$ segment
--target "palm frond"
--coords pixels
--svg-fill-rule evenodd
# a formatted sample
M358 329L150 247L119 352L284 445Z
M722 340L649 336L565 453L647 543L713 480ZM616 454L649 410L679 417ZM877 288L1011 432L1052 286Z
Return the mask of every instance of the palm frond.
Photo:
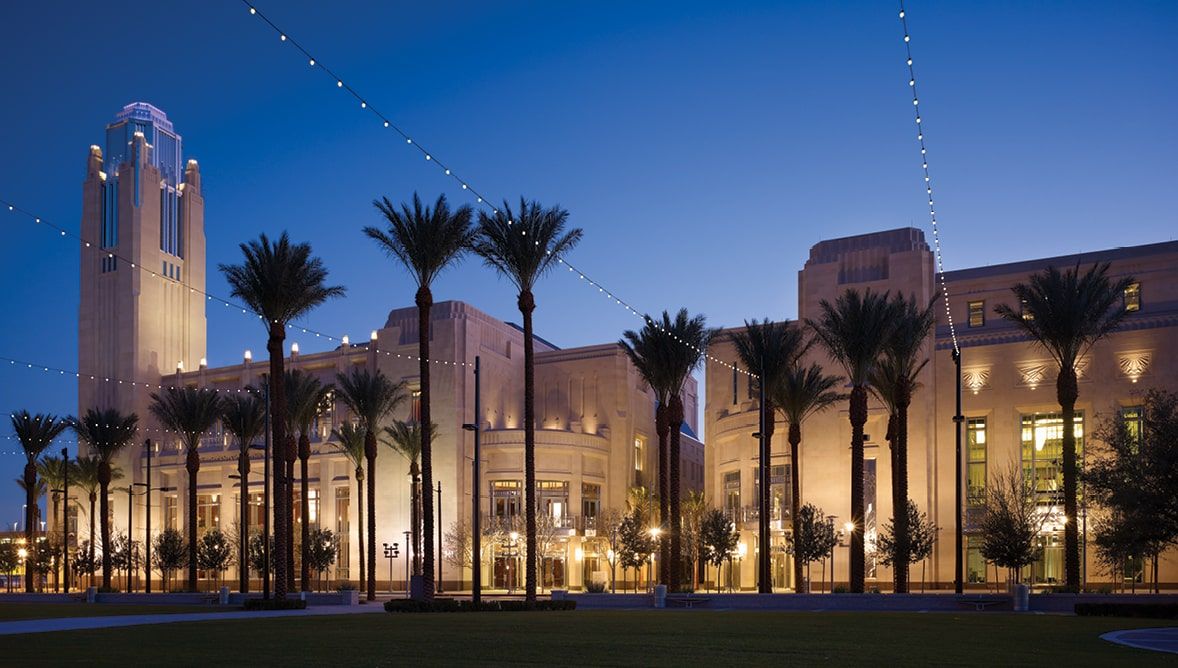
M511 281L520 292L531 292L538 280L554 266L558 258L572 250L584 235L579 227L565 231L569 213L558 206L545 208L535 201L528 202L521 197L518 212L514 212L506 200L499 211L492 214L480 213L472 249L489 266Z
M399 210L387 197L374 201L374 205L384 217L388 225L387 231L371 226L363 228L364 234L375 241L387 253L401 262L413 275L419 287L429 287L437 276L470 249L475 237L471 224L474 212L466 204L451 212L445 195L439 195L433 207L424 206L418 194L414 192L412 206L403 203Z
M325 286L328 273L321 260L311 255L311 246L306 243L292 244L284 231L277 241L272 242L264 233L258 239L240 244L244 259L240 265L218 264L231 288L231 294L247 303L253 311L264 318L268 327L276 324L283 325L298 318L329 299L345 295L343 286Z

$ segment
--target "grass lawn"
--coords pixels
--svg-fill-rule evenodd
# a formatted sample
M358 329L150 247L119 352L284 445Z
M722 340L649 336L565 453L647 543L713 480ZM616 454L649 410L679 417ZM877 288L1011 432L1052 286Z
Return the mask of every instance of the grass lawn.
M300 618L221 621L0 637L0 654L8 665L77 663L137 665L276 665L440 665L475 665L533 663L583 665L863 665L867 663L886 666L939 665L981 666L1044 665L1174 665L1174 656L1117 646L1100 640L1098 635L1109 630L1172 624L1165 621L1008 614L916 614L687 611L586 611L550 613L418 614L367 614Z
M121 615L185 613L194 612L215 612L227 610L240 610L239 607L224 607L208 605L152 605L130 604L88 604L80 603L0 603L0 621L73 617L91 617Z

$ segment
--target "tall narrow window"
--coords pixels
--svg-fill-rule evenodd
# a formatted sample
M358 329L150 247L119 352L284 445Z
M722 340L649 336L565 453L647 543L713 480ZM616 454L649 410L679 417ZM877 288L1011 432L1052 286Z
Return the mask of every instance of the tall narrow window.
M732 370L732 404L734 405L738 403L738 372L735 366Z
M633 461L634 477L634 486L643 486L644 482L643 478L643 474L645 466L645 439L640 436L636 436L634 440L634 457Z
M985 418L969 418L966 423L967 443L967 463L968 505L972 507L983 506L985 498L987 471L986 457L987 451L987 431Z
M421 418L421 390L413 390L411 393L411 399L409 415L410 421L416 422L420 422Z
M973 328L982 327L985 323L985 304L984 300L968 301L968 327Z
M1125 311L1130 312L1135 312L1141 310L1141 287L1139 282L1130 283L1124 290L1123 297Z
M738 517L741 508L740 479L740 471L733 471L724 474L724 510L726 514L731 520L736 521Z
M1020 301L1020 312L1022 319L1027 320L1034 320L1034 315L1028 309L1028 305L1025 299Z
M1060 413L1040 413L1021 415L1021 444L1024 481L1034 492L1036 500L1041 505L1063 506L1063 478L1062 467L1063 445L1063 420ZM1077 460L1081 458L1084 445L1083 412L1076 410L1074 424Z
M1143 431L1143 406L1129 406L1121 409L1121 417L1128 435L1133 443L1135 452L1140 447Z
M350 551L350 488L346 486L340 486L335 488L335 510L336 514L335 533L337 544L336 572L337 578L344 579L349 578Z

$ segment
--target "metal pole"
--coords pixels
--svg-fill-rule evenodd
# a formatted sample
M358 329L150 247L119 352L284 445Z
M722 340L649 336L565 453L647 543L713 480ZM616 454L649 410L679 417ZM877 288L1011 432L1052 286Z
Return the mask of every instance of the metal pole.
M442 505L442 493L440 479L437 483L437 488L438 502L436 511L438 538L437 561L437 572L436 593L442 593L443 589L442 585L443 581L442 573L443 563L442 553L443 545L443 529L441 503Z
M63 556L62 561L64 588L64 593L69 593L70 574L69 571L69 529L68 520L69 514L68 510L69 506L69 468L70 462L67 448L63 447L61 451L63 459L63 495L64 499L62 521L62 550Z
M476 607L481 600L481 516L480 497L481 493L480 474L480 442L481 406L480 357L476 355L474 363L474 377L475 381L473 430L474 436L474 456L472 464L472 600Z
M133 529L132 525L133 519L133 486L129 484L127 488L128 494L128 521L127 544L127 592L132 594L133 590L132 578L133 566L132 554L133 536Z
M145 527L145 593L151 594L151 540L150 536L151 526L151 461L153 446L151 439L145 439L145 445L147 449L146 466Z
M963 482L962 459L962 424L964 420L962 413L962 388L961 353L959 349L954 349L953 354L956 378L955 382L956 410L953 418L955 435L955 562L954 580L955 592L959 594L963 593L963 561L964 557L963 532Z
M410 595L410 575L409 568L410 564L409 549L411 535L412 531L403 531L407 548L406 552L405 567L406 571L405 580L405 595L408 599ZM391 574L390 577L390 593L392 590Z
M769 550L769 509L765 501L769 494L769 453L767 447L767 430L770 417L766 414L765 375L763 353L761 359L759 386L759 477L760 483L757 504L759 508L757 567L757 584L759 593L772 593L772 588L770 579Z
M263 600L269 600L271 588L270 577L270 529L271 467L271 431L269 383L263 383L262 388L264 399L264 454L263 531L262 540L263 562L262 582L263 586Z

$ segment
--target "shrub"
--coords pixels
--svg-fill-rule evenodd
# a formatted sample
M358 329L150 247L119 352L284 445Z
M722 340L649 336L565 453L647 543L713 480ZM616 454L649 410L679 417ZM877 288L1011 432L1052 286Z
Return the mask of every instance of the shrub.
M1164 619L1178 619L1178 604L1170 603L1077 603L1074 607L1075 613L1080 616L1105 616Z
M586 586L587 593L604 593L606 586L604 582L589 582Z
M355 591L359 588L356 585L350 582L345 582L338 585L337 591L342 592Z
M831 593L838 594L842 594L849 593L849 588L845 585L838 584L834 586Z
M568 600L562 601L541 600L530 607L526 601L516 600L490 601L482 601L477 606L471 601L446 598L438 598L431 602L412 599L393 599L385 602L384 607L387 612L414 613L449 612L481 612L504 611L562 611L575 609L576 602Z
M300 610L306 608L306 601L298 599L286 599L282 600L272 599L269 600L256 598L250 598L245 601L244 610Z

